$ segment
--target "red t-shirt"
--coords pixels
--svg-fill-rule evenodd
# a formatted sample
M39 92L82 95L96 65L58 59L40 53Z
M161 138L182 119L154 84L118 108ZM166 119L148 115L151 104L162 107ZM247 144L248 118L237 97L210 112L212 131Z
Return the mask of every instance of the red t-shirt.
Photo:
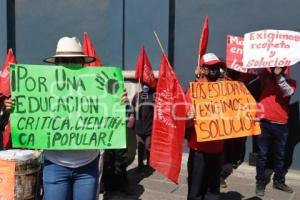
M260 75L260 77L262 85L262 90L260 98L260 105L258 105L258 114L259 118L274 122L282 123L284 124L288 122L288 109L290 98L290 96L284 96L277 83L275 77L268 72L265 72ZM294 89L295 92L296 86L296 81L295 81L291 79L286 79L287 83Z
M196 132L194 126L194 121L188 121L187 124L186 133L188 140L188 147L194 150L206 153L212 153L210 154L217 153L221 153L223 150L224 142L223 140L219 140L206 142L197 142ZM191 93L190 89L189 89L186 94L186 99L188 106L187 110L189 110L191 108L192 104L192 100ZM192 124L189 123L191 122Z

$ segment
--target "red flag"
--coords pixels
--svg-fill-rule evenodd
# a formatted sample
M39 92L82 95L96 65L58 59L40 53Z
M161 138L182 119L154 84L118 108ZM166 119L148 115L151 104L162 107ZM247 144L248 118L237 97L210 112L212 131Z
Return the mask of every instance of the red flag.
M160 66L159 78L157 83L153 125L151 141L150 164L152 167L175 183L178 183L178 179L181 167L182 151L184 140L186 109L185 95L181 86L168 60L167 56L163 54Z
M0 74L0 94L1 92L4 96L9 97L10 95L10 78L9 74L10 64L14 64L16 63L16 59L13 53L12 49L9 49L8 53L4 62L1 73ZM3 135L3 145L5 149L7 149L11 148L11 141L10 126L9 121L5 128Z
M205 19L202 29L200 38L199 42L198 57L198 66L201 65L200 62L201 57L206 53L208 42L209 35L209 31L208 16L206 16Z
M85 64L85 66L103 66L103 65L100 58L97 54L89 37L87 33L85 32L84 31L83 42L83 53L86 55L91 56L96 58L96 60L95 61L91 63Z
M135 78L141 82L146 84L151 88L156 88L156 82L151 65L151 64L144 48L143 46L138 57L137 66L136 64Z
M1 73L0 74L0 93L1 93L5 96L10 96L10 75L9 77L10 64L14 64L16 63L16 59L13 53L12 49L9 49L7 55L3 64Z

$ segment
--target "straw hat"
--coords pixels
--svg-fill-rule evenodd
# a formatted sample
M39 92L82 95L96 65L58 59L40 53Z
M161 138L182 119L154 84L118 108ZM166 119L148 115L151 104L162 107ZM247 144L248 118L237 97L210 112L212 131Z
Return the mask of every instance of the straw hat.
M82 47L78 38L74 37L70 38L71 37L64 37L60 39L57 44L56 54L43 60L45 61L43 62L50 63L55 63L57 57L58 58L84 58L84 63L90 63L95 61L95 58L84 54L82 50Z

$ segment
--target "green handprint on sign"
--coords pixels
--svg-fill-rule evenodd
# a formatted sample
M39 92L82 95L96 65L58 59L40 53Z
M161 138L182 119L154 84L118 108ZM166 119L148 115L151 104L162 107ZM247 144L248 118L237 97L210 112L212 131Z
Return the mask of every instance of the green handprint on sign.
M97 73L96 78L95 80L97 81L99 85L97 87L98 89L103 90L105 89L108 93L112 95L117 93L120 87L119 82L116 78L118 78L117 77L116 73L113 73L113 77L109 77L104 71L99 72L101 73Z

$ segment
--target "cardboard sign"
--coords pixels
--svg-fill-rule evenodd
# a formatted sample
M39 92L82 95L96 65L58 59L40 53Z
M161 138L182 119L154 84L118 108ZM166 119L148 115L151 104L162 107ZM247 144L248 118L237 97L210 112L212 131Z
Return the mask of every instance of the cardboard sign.
M0 200L12 200L16 199L14 197L15 179L15 161L10 161L0 160Z
M123 76L120 68L112 67L101 67L61 66L29 65L17 64L19 65L11 65L11 94L15 101L14 109L11 115L11 125L13 146L17 147L35 149L91 149L126 148L126 143L125 130L126 132L125 105L120 105L120 101L124 86Z
M255 69L249 69L244 67L243 64L243 46L244 38L242 37L227 35L227 39L226 56L226 62L227 68L232 69L239 72L253 74L257 74L257 70Z
M277 67L290 66L300 61L300 34L299 32L284 30L260 30L262 31L251 32L244 35L244 51L243 60L245 68L265 68L279 66Z
M227 39L226 56L226 60L227 68L233 69L233 70L245 73L247 72L247 68L245 68L244 69L242 60L243 58L243 43L244 39L242 37L227 35Z
M260 130L259 123L255 121L256 111L256 102L242 82L232 81L221 81L219 82L195 82L191 83L190 88L192 92L192 97L194 106L196 113L196 119L195 126L197 137L197 141L200 142L218 140L241 137L260 134Z

